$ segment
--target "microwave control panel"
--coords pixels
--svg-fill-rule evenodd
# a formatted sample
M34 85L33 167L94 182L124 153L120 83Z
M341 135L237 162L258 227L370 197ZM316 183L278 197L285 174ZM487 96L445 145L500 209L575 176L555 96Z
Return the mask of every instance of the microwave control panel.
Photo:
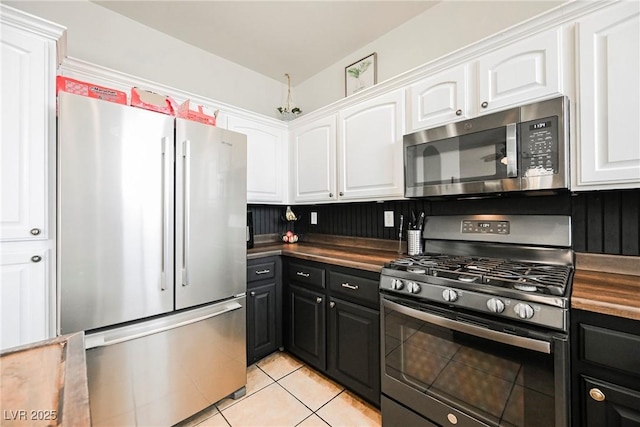
M522 158L521 157L523 176L528 177L551 175L558 173L559 166L558 153L559 149L558 134L558 119L556 116L521 123L520 128L520 135Z
M494 234L505 235L510 233L510 225L509 221L481 220L462 220L462 233L471 233L490 234Z

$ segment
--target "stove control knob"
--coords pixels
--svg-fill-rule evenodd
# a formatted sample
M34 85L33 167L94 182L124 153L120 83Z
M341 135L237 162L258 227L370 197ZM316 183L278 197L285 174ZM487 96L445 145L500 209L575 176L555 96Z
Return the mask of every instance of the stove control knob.
M488 300L486 305L490 312L496 313L500 313L504 311L505 306L502 300L501 300L497 298L492 298Z
M448 302L454 302L458 299L458 295L456 291L452 289L447 289L443 290L442 295L443 299Z
M421 289L419 284L415 282L409 282L407 285L407 290L411 293L415 294L419 293Z
M514 310L517 315L522 319L528 319L532 318L534 314L534 310L533 309L530 305L522 303L519 303L515 305Z
M404 287L404 283L399 279L393 279L391 283L391 289L396 290L400 290Z

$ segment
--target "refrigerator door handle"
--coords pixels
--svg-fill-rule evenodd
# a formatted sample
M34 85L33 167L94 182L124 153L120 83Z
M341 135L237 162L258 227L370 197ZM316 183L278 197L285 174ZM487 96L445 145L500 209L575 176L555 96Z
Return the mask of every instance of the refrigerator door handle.
M183 241L182 286L189 286L189 270L188 266L189 260L189 236L190 226L189 222L190 214L190 171L190 141L186 139L183 143L183 163L184 167L183 186Z
M150 324L141 327L137 325L130 327L119 328L115 330L86 335L85 340L85 349L110 346L116 344L144 337L199 322L234 311L242 308L242 305L236 301L222 305L218 310L211 312L192 318L186 313L176 315L177 319L167 322L167 318L161 319L157 322L150 322Z
M161 266L162 270L160 287L161 291L166 291L166 275L168 263L170 256L171 245L169 239L170 234L172 233L171 226L172 219L170 215L173 203L168 192L171 191L171 187L168 183L167 171L171 169L173 162L170 150L168 153L169 140L166 136L161 139L162 151L162 185L161 189L162 195L162 243Z

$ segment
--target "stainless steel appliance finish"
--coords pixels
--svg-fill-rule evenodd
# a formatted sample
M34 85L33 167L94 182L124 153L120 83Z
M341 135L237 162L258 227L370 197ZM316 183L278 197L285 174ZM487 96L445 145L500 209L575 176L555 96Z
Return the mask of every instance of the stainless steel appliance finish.
M59 98L58 161L58 284L59 333L85 330L88 346L87 355L92 419L119 425L165 424L180 421L230 393L242 394L246 381L245 356L246 224L246 137L240 134L154 112L61 92ZM151 422L150 407L164 418Z
M186 414L194 414L227 396L229 392L242 389L246 382L245 301L243 297L131 325L90 334L86 336L88 378L92 421L92 426L115 426L134 425L149 426L172 425L184 419Z
M176 185L178 197L176 197L176 285L176 310L243 294L246 290L246 137L240 134L178 118L176 122Z
M568 189L570 185L569 160L569 100L565 97L560 97L430 129L420 131L404 136L405 197L420 197L480 194L535 190L551 190Z
M173 233L169 232L173 227L173 117L61 92L59 97L58 198L58 254L60 333L64 334L97 328L173 311Z
M424 254L401 258L383 267L380 281L382 324L382 392L389 400L383 407L383 426L399 425L400 419L423 418L426 424L477 426L568 426L568 304L573 274L573 253L571 249L570 219L563 216L472 215L428 218L423 236L426 240Z

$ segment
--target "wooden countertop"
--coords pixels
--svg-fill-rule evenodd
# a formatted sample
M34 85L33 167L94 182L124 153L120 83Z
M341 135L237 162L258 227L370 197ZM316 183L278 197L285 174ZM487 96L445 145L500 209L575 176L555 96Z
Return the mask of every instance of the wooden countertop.
M576 271L574 275L571 302L572 308L636 320L640 320L640 257L627 257L587 254L576 254Z
M49 340L10 349L0 354L0 400L3 413L2 426L87 426L91 425L84 343L84 334L81 332L59 337Z
M617 256L576 253L576 270L574 276L571 303L572 308L632 319L640 320L640 257ZM258 244L252 249L248 250L248 259L258 258L273 255L283 255L370 271L379 272L384 264L399 257L396 241L380 241L376 239L366 239L332 236L309 235L307 241L293 244L271 243ZM403 254L407 247L403 244Z
M393 260L399 257L398 253L393 251L355 247L351 247L335 245L314 243L299 243L294 244L278 243L265 244L257 245L253 248L247 251L247 258L251 259L274 255L285 255L291 257L297 258L354 268L368 271L379 272L385 263Z

